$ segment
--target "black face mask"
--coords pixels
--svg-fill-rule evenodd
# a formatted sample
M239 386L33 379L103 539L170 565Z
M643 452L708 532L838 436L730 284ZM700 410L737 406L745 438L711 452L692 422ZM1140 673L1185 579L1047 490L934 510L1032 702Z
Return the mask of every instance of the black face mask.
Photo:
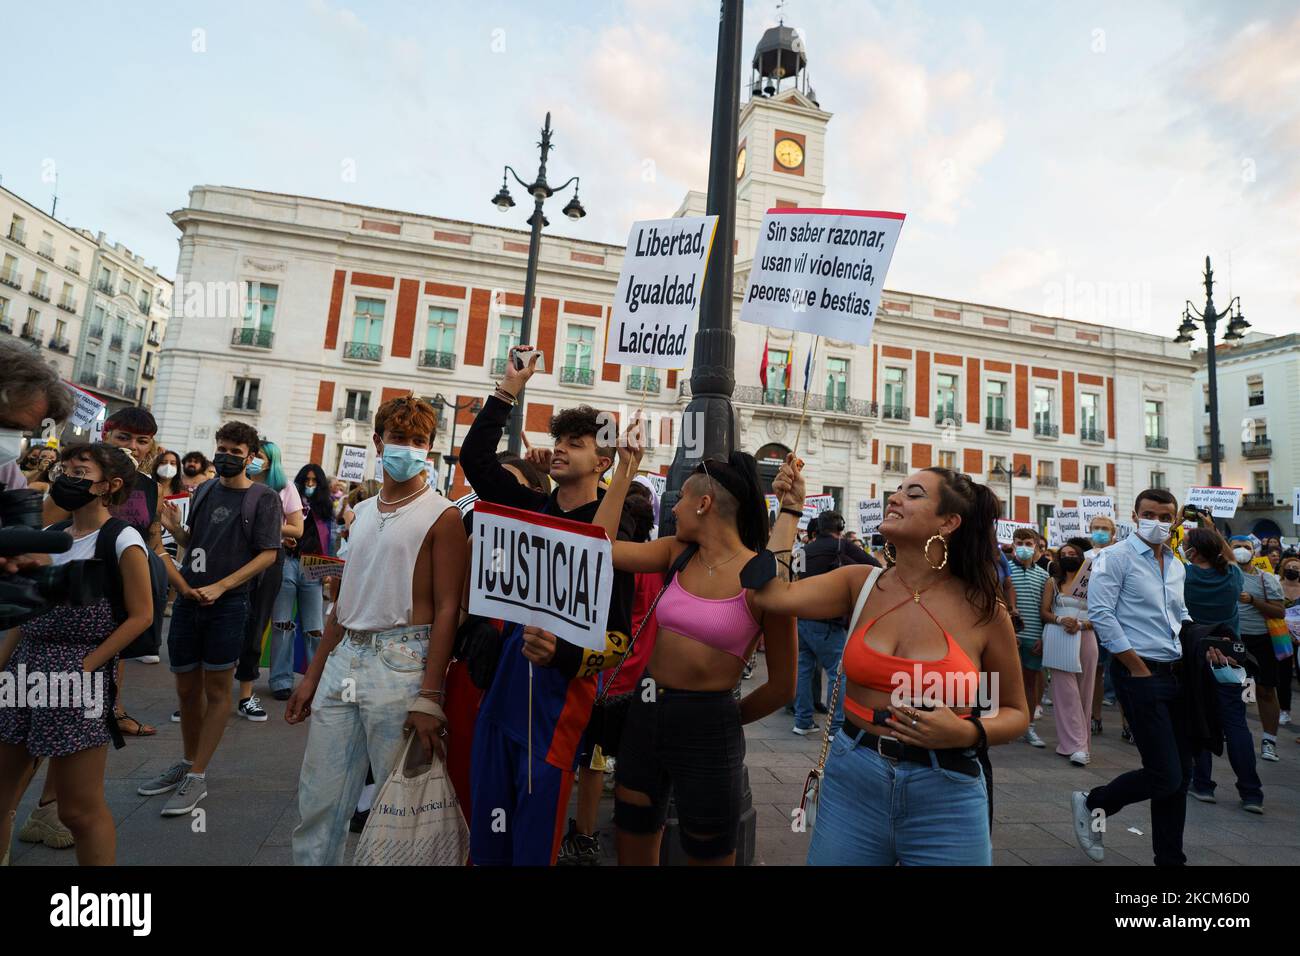
M95 500L98 496L91 491L94 482L87 478L75 478L61 474L52 484L50 488L50 497L59 508L69 512L76 511Z
M1289 580L1295 581L1296 580L1300 580L1300 570L1293 568L1289 568L1283 573L1283 577Z
M1078 570L1082 565L1083 559L1076 556L1064 556L1059 559L1059 563L1064 571L1071 573Z
M216 453L213 458L213 464L218 475L225 478L232 478L243 472L246 466L245 459L241 457L225 453Z

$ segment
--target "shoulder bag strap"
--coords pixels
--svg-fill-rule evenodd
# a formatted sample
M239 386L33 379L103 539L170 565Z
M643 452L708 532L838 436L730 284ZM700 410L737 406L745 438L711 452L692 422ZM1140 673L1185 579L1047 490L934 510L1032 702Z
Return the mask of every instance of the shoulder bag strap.
M824 769L830 745L830 728L837 710L838 698L842 686L843 650L835 676L835 682L823 733L822 748L817 762L816 771L819 775ZM868 599L882 571L880 568L872 568L859 593L846 634L845 649L854 631Z

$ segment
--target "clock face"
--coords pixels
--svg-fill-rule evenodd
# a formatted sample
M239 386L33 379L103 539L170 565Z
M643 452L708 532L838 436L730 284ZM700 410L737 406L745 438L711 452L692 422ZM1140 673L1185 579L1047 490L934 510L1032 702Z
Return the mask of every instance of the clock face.
M777 161L781 166L787 169L796 169L803 165L804 159L804 152L802 146L794 139L786 138L778 141L775 146L774 154Z
M746 167L747 157L747 149L742 146L737 155L736 178L738 180L743 177Z

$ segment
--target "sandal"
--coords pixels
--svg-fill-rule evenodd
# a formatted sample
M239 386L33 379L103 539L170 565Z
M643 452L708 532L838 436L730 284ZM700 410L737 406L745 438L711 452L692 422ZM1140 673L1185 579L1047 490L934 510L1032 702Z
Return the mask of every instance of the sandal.
M133 717L124 712L120 714L114 712L114 717L120 731L126 736L145 737L157 734L156 728L144 724ZM124 726L124 722L129 722L135 725L135 729L131 730Z

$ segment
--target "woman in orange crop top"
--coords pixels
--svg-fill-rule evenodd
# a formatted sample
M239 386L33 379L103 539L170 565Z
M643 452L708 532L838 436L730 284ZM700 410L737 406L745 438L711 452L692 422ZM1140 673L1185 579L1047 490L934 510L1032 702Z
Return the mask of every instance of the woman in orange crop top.
M794 698L797 654L795 623L788 615L760 611L740 582L740 569L766 545L769 531L766 505L753 456L737 452L725 460L707 460L686 481L673 512L677 534L642 543L615 540L622 504L642 454L639 429L634 421L625 440L610 484L593 523L604 528L613 542L614 567L621 571L667 573L680 565L656 604L658 635L645 672L631 700L616 756L615 815L620 865L655 865L658 861L670 787L675 799L683 848L691 864L734 865L742 800L745 741L741 725L763 718ZM732 694L761 634L766 638L767 682L738 701Z
M995 533L1000 506L995 493L966 476L944 468L928 468L910 474L889 498L880 528L892 564L884 573L866 566L848 566L801 581L772 580L755 593L763 611L818 619L851 615L865 587L870 587L862 610L849 625L838 688L845 702L845 723L830 745L808 859L810 865L987 865L991 863L989 783L981 765L986 746L1015 740L1026 731L1028 717L1014 630L998 592ZM803 477L791 455L772 486L784 503L804 500ZM783 510L770 539L778 554L793 542L797 518Z

